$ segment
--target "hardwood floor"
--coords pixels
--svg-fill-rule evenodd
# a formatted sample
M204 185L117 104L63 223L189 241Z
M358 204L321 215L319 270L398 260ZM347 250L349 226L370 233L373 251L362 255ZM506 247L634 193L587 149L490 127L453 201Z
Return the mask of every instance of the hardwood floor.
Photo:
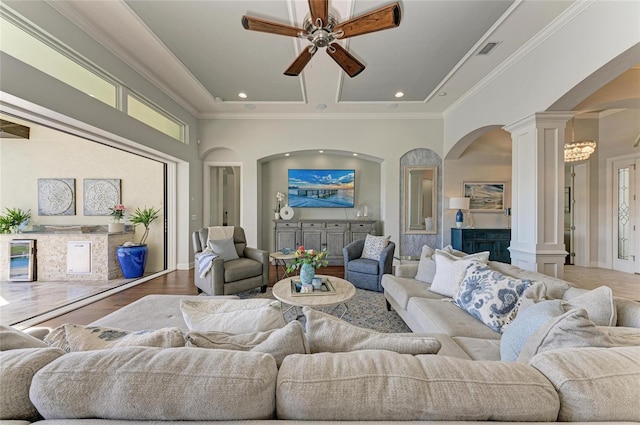
M47 327L54 328L65 323L88 324L130 303L150 294L163 294L196 295L197 291L193 283L193 269L188 271L175 271L123 291L78 309L38 324L36 327ZM629 274L602 269L573 266L566 266L564 279L586 289L592 289L602 285L606 285L611 287L615 296L626 297L640 301L640 275ZM340 277L344 276L343 267L339 266L322 268L322 274ZM275 284L275 270L272 265L270 272L270 285Z
M193 283L193 269L186 271L181 270L172 272L130 288L88 305L40 323L34 327L45 327L54 328L64 323L88 324L118 309L147 295L156 294L197 295L197 289ZM322 269L322 274L343 278L343 266L331 266ZM269 275L269 286L275 285L276 279L275 268L271 265Z

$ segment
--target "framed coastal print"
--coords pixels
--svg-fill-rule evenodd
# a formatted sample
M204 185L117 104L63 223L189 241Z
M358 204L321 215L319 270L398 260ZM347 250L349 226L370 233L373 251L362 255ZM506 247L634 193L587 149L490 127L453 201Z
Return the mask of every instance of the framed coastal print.
M506 183L502 182L463 182L463 197L470 197L470 211L479 212L504 212L505 204Z

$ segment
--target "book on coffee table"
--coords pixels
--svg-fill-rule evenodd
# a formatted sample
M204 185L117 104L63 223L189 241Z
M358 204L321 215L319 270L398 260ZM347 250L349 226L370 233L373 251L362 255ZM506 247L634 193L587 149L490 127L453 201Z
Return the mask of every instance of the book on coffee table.
M295 279L291 279L291 296L306 296L327 295L331 295L336 294L335 289L328 278L323 278L321 288L319 289L314 288L313 292L306 292L304 293L300 292L301 286L302 284L300 279Z

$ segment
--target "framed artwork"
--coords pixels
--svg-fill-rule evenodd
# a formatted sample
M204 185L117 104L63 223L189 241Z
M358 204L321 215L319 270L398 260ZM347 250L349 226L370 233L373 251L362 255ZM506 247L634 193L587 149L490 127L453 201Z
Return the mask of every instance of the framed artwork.
M75 178L40 178L38 181L38 215L43 216L64 216L75 215Z
M117 204L121 203L121 179L84 179L83 183L84 197L84 216L107 216L111 214L109 208Z
M470 197L470 211L479 212L504 212L505 204L506 183L502 182L463 182L463 197Z

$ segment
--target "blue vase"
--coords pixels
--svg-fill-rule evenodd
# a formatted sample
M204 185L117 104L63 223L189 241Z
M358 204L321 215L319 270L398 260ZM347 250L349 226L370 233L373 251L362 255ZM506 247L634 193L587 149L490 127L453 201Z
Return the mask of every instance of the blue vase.
M315 275L315 269L312 264L305 263L301 266L300 271L300 279L303 284L311 284L313 279Z
M130 246L117 246L116 255L124 278L137 278L143 275L146 264L148 248L147 245L134 245Z

